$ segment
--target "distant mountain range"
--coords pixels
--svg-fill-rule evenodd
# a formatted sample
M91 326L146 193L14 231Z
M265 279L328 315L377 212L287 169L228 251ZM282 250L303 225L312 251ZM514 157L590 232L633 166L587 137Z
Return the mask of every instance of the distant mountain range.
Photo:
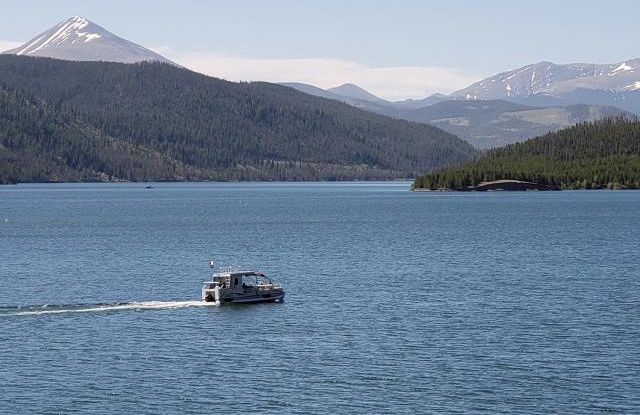
M448 100L504 100L531 106L564 106L578 104L585 104L599 106L615 106L630 112L640 115L640 58L611 64L556 64L549 62L541 62L505 72L482 80L449 95L435 94L423 99L389 102L376 96L353 84L347 84L328 90L343 97L385 105L397 109L416 109Z
M82 61L105 61L127 63L146 61L156 61L174 64L170 60L150 50L113 34L102 27L84 18L76 16L65 20L51 28L39 34L21 46L2 53L38 57L47 57L67 60Z
M410 100L393 102L382 99L353 84L348 84L326 90L306 84L296 83L284 83L286 85L306 93L340 101L365 110L401 119L433 125L459 136L478 148L485 149L497 147L520 141L583 122L587 122L621 114L632 118L632 113L613 106L604 106L575 103L548 96L522 97L515 95L498 99L489 99L463 98L454 94L450 96L436 94L421 100Z
M542 62L495 75L449 95L435 94L422 99L391 102L377 96L354 84L349 83L332 88L324 89L301 83L286 83L282 84L308 94L343 102L361 109L399 119L434 125L463 138L478 148L492 148L523 140L575 124L617 114L625 115L640 114L640 58L613 64L572 64L560 65L549 62ZM43 32L19 47L3 53L23 56L46 57L77 61L104 61L128 63L154 61L175 64L157 53L117 36L98 25L82 17L72 17Z

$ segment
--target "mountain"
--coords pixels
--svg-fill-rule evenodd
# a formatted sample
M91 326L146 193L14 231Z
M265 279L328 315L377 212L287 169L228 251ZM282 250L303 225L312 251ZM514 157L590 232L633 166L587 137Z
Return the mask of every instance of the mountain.
M84 18L76 16L63 21L50 29L43 32L19 47L2 53L37 57L46 57L76 61L105 61L127 63L146 61L153 61L173 63L166 58L150 50L113 34L102 27Z
M633 60L619 63L602 65L581 63L560 65L549 62L542 62L526 66L490 77L452 94L454 96L460 96L472 99L503 99L516 96L543 95L558 96L577 89L628 91L634 91L640 89L640 59Z
M566 129L488 152L478 159L457 167L445 169L416 178L413 185L415 189L447 189L462 190L481 183L499 180L515 180L568 189L615 188L640 188L640 122L622 117L615 117L588 123L583 123Z
M354 84L350 83L345 83L345 84L335 87L327 89L328 91L342 96L352 98L357 100L368 101L375 103L382 104L391 104L390 102L380 98L376 96L362 88Z
M401 101L394 101L393 104L396 108L403 109L414 109L421 108L451 99L446 95L439 93L435 93L423 99L408 99Z
M384 100L353 84L345 84L338 87L332 88L326 90L309 84L293 82L279 84L290 87L310 95L331 99L346 103L352 106L375 113L389 116L393 116L397 115L398 111L392 103ZM339 92L344 92L350 95L344 95Z
M235 83L205 76L166 63L144 62L133 65L105 62L78 62L0 54L0 182L104 180L318 180L402 178L467 160L478 154L469 144L450 134L431 126L393 119L358 109L340 102L311 96L283 86L261 82Z
M303 83L295 82L286 82L279 84L285 86L292 88L310 95L339 101L349 103L353 103L357 102L357 100L344 96L338 94L312 85Z
M489 100L500 99L520 102L524 99L549 100L571 104L577 103L604 106L615 106L640 115L640 58L627 61L611 64L592 64L588 63L556 64L546 61L526 66L496 75L480 81L450 95L455 98Z
M400 117L407 120L426 123L436 126L452 133L468 141L477 148L485 149L498 147L517 142L574 125L580 123L623 114L632 118L632 114L614 107L604 107L581 105L533 107L502 100L450 100L413 110L406 110L401 113Z

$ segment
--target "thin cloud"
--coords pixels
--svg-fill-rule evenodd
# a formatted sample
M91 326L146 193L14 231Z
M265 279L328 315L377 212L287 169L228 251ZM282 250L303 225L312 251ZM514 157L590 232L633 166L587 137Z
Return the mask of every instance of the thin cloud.
M0 52L3 52L17 47L21 45L21 43L20 42L12 41L0 40Z
M399 66L373 67L346 60L325 58L249 58L236 56L222 52L180 52L170 47L162 46L153 48L153 50L192 70L212 76L234 81L301 82L324 88L329 88L349 82L354 83L383 98L391 100L420 99L437 92L448 93L461 89L479 80L481 76L472 76L465 74L454 68L433 66ZM14 41L0 40L0 52L18 47L21 43Z
M408 98L419 99L436 92L449 93L468 86L482 77L463 74L454 68L423 66L403 66L373 67L345 60L320 58L296 59L245 58L218 52L190 52L182 53L168 47L158 47L153 49L184 66L198 72L232 81L303 82L324 88L332 87L349 82L354 83L385 99L400 100Z

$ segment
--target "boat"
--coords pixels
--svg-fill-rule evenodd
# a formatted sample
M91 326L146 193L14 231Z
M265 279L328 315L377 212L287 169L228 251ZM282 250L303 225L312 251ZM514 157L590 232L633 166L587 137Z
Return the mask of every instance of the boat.
M202 289L202 300L220 305L232 303L250 303L283 302L285 295L285 291L281 286L260 272L248 270L244 270L240 268L226 268L214 272L210 281L204 281ZM213 267L211 262L209 267Z

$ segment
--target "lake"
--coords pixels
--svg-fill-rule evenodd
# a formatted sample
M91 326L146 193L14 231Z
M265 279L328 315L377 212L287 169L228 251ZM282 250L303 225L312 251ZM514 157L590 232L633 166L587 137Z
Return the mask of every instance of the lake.
M223 412L290 413L639 413L640 405L640 191L447 193L410 193L408 182L370 183L159 183L147 190L144 184L44 184L0 187L0 412L10 414L78 413L83 414L194 414ZM199 300L201 284L210 276L209 259L223 265L242 265L262 271L283 284L288 294L284 303L247 306L202 306Z

